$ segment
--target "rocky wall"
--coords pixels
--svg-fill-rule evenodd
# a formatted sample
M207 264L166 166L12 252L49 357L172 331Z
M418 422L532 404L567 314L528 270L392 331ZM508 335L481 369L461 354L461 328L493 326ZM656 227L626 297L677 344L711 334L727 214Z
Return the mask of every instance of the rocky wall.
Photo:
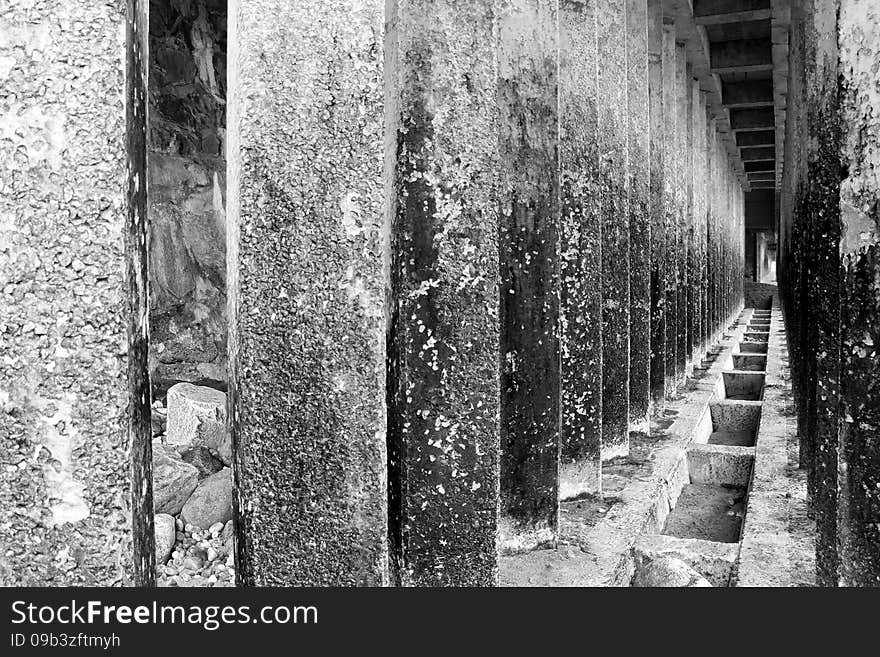
M225 148L226 76L226 0L151 0L150 4L149 257L151 343L150 348L150 372L155 395L162 398L168 387L182 380L225 388L226 374Z

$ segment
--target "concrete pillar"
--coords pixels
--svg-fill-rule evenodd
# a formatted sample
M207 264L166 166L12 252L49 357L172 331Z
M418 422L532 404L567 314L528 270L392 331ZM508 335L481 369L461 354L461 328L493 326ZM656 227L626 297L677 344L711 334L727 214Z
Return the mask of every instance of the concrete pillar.
M651 294L650 141L651 126L648 96L648 25L647 0L627 0L627 79L629 190L628 196L630 229L630 358L629 388L630 394L630 426L634 431L649 432L650 374Z
M684 115L686 123L684 127L685 150L684 157L685 214L684 219L686 319L686 375L692 375L694 364L695 334L698 327L696 300L696 234L695 227L696 217L694 175L694 86L697 86L697 98L699 89L698 84L694 79L690 64L686 68L684 99L686 103Z
M387 583L385 317L387 227L385 221L383 47L384 1L363 2L356 14L346 5L320 3L274 3L263 0L233 0L229 7L228 219L229 307L229 412L234 449L238 581L245 585L375 585ZM399 148L408 162L419 158L418 106L412 109L415 123L407 141L388 144L390 154ZM476 333L496 353L487 319ZM414 247L430 251L430 243L416 237ZM489 392L482 402L498 417ZM473 541L477 533L469 530L460 539ZM430 354L412 353L413 358L430 359Z
M840 119L843 169L848 174L841 182L839 207L843 230L839 250L841 266L840 409L838 464L838 511L837 516L840 556L839 582L846 586L880 586L880 394L876 388L880 377L880 358L876 345L880 343L880 209L880 185L876 173L880 168L880 153L876 147L880 136L880 127L876 119L877 97L877 64L880 59L880 7L866 0L841 0L838 22L839 71L841 75Z
M650 230L651 260L651 349L650 372L651 401L655 412L662 409L665 397L666 375L666 296L667 292L666 223L666 191L665 142L666 136L664 110L663 33L662 0L649 0L648 35L648 56L650 131L650 202L649 211L651 222Z
M676 98L676 58L675 27L672 19L663 18L662 55L664 133L663 145L664 151L664 193L666 204L665 230L666 238L666 292L665 307L666 311L665 394L668 399L676 395L676 364L677 360L679 315L678 310L678 271L679 253L677 201L677 181L679 173L679 159L676 152L676 117L678 109Z
M603 334L603 404L602 459L629 454L629 348L630 316L629 273L629 221L627 197L628 168L627 113L626 3L615 0L597 0L598 38L598 89L597 106L599 129L600 177L599 202L602 214Z
M517 550L555 541L558 511L558 483L560 411L560 366L558 333L559 301L558 289L559 241L558 95L557 91L558 45L556 0L517 0L506 5L500 13L497 87L501 225L501 304L500 313L502 366L501 441L501 487L502 539L504 549ZM448 61L448 76L462 67L458 55L444 49L442 58ZM453 35L476 20L466 13L456 19ZM473 50L473 36L467 31L459 47ZM451 503L447 512L451 519L461 516L459 508ZM457 386L473 395L477 384L461 383ZM449 330L456 330L460 322L447 320ZM443 24L439 17L429 15L428 20ZM480 17L481 30L491 25ZM478 213L473 220L486 221ZM427 33L430 21L421 26ZM494 5L486 1L486 12ZM445 87L448 79L438 77Z
M602 308L601 215L594 201L594 192L599 186L599 166L597 105L597 55L596 4L592 2L562 3L559 12L559 88L561 217L560 230L561 303L560 316L561 419L559 493L561 500L601 490L602 380Z
M707 221L708 210L707 195L708 160L707 155L707 92L699 91L695 111L695 184L697 204L697 257L699 301L698 316L699 328L697 353L695 357L695 364L700 364L707 351L708 346L707 297L707 254L708 250L707 237L708 226Z
M712 159L710 150L711 138L714 133L715 125L709 104L704 101L704 116L702 136L702 167L703 175L702 186L703 208L703 251L702 258L703 278L702 301L702 337L705 353L709 350L712 341L711 314L711 295L712 273L710 262L711 255L714 245L711 235L712 225L712 197L711 193L712 171ZM707 101L707 94L703 91L703 100Z
M4 547L3 578L6 585L152 585L152 502L150 492L149 389L146 382L145 93L146 2L106 3L52 0L33 10L32 3L5 3L2 13L0 131L0 348L0 446L7 469L0 485L4 508L0 542ZM139 146L127 159L126 146Z
M689 298L690 328L689 337L691 349L691 360L693 368L701 366L702 350L701 304L702 276L701 262L702 248L701 230L702 226L701 203L701 180L702 170L700 158L701 153L700 149L702 125L701 117L705 116L703 108L699 80L691 79L689 122L691 201L691 217L690 294Z
M676 299L678 318L676 332L677 340L675 370L677 390L681 391L684 387L690 353L688 346L688 329L689 325L688 308L688 190L687 186L688 172L687 149L688 125L688 98L689 84L687 72L686 49L684 43L676 43L675 52L675 92L676 112L674 128L675 138L676 174L675 189L677 202L676 225L677 292Z

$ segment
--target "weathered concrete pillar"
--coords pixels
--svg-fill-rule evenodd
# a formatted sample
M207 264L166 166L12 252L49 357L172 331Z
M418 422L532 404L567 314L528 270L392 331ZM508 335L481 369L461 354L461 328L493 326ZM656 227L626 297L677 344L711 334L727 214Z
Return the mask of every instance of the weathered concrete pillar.
M560 366L558 333L559 301L559 238L558 95L557 91L558 47L556 0L514 0L500 10L497 88L501 224L501 318L502 388L501 483L502 539L504 549L523 549L555 540L558 512L559 433L560 425ZM450 72L459 68L461 61L447 50L443 56L449 60ZM463 40L462 46L472 50L471 37ZM461 387L473 394L475 387L461 382ZM450 504L449 514L459 514L458 506ZM458 328L458 322L450 322L450 328Z
M840 423L838 457L838 529L840 552L839 583L848 586L880 586L880 391L876 388L880 377L880 358L876 345L880 344L880 183L876 175L880 167L880 127L876 115L878 103L877 68L880 61L880 6L867 0L841 0L837 31L839 53L841 146L843 170L848 174L841 182L839 209L843 225L840 243L841 277Z
M651 278L650 158L650 143L651 123L649 114L647 41L648 29L647 0L627 0L627 89L629 188L628 192L630 235L630 363L629 382L630 404L630 429L648 433L650 428L649 419L650 386Z
M675 190L677 202L676 223L677 294L676 299L678 318L676 332L677 341L675 370L676 378L676 389L680 391L684 388L690 351L688 347L688 330L689 326L688 307L688 190L687 186L688 172L687 150L688 134L688 92L690 87L687 72L687 61L686 48L683 43L676 43L675 52L675 92L676 111L674 128L675 134L676 172Z
M662 409L665 397L666 375L666 327L668 274L666 252L666 220L667 210L665 152L666 132L664 110L664 73L662 0L649 0L648 39L649 106L650 116L650 204L649 208L651 244L651 349L650 372L651 401L655 412Z
M153 584L152 501L150 493L149 389L146 382L145 93L146 2L98 3L75 0L42 2L38 10L29 3L5 3L0 20L0 300L0 446L6 469L0 485L4 508L0 539L5 554L0 565L0 584L9 586Z
M629 282L629 219L627 197L628 175L627 114L626 3L615 0L597 0L598 38L598 85L597 110L598 114L601 187L598 201L601 207L603 233L602 250L603 298L603 403L602 458L606 460L629 452L629 359L630 307Z
M702 247L701 232L702 227L700 182L702 173L700 154L701 117L705 116L702 104L699 80L690 78L691 87L689 95L689 144L691 217L690 226L691 233L689 306L690 324L689 338L691 367L700 367L702 354L701 343L701 300L702 278L701 263Z
M714 270L712 266L712 255L714 251L713 220L713 198L712 194L713 166L714 160L712 156L711 149L715 131L715 121L712 117L711 108L707 102L705 106L705 116L703 136L703 161L704 173L703 180L704 226L703 276L704 280L703 295L703 340L706 353L712 345L713 333L712 321L713 303L712 295ZM703 93L704 100L708 97Z
M559 88L561 216L560 231L561 302L560 317L561 419L559 493L561 500L601 489L602 381L602 306L601 215L595 203L595 194L599 187L599 167L597 103L597 55L596 2L566 2L559 6Z
M387 144L384 129L383 49L384 1L365 2L355 14L347 5L319 3L273 3L262 0L233 0L229 7L228 219L227 244L229 278L229 413L234 449L238 581L245 585L375 585L387 582L385 339L387 249L385 151L409 163L420 156L417 118L408 142ZM409 235L417 255L431 248L431 240ZM476 332L496 352L488 319ZM432 352L414 352L411 357L430 360ZM482 401L492 410L492 393ZM476 533L468 531L461 540L473 540ZM433 288L428 276L423 282L426 291ZM480 472L471 461L467 473Z
M722 262L723 242L723 213L721 189L723 160L719 144L719 135L716 127L711 136L711 153L713 161L712 172L712 200L713 210L712 215L713 227L712 234L713 250L711 260L711 264L713 271L712 307L712 342L717 343L720 337L722 320L721 299L721 292L723 276Z
M697 214L696 228L697 244L698 316L699 331L697 335L698 344L694 359L695 364L700 365L707 351L708 345L707 334L708 330L707 315L707 238L708 231L707 218L708 213L707 190L708 163L707 158L707 92L701 91L697 85L694 114L695 126L695 163L694 167Z
M666 236L666 296L665 310L666 329L665 394L668 399L674 397L677 389L676 372L679 316L678 309L678 266L680 248L678 230L677 182L679 175L679 160L676 150L676 117L678 109L676 98L676 49L674 20L663 18L662 57L664 133L663 147L664 151L664 193L666 204L665 232Z
M695 303L697 299L695 286L696 266L696 239L695 222L696 218L694 176L694 85L699 83L694 80L690 65L686 65L685 88L684 98L686 105L684 116L685 120L684 133L685 146L684 161L685 212L684 221L686 320L686 376L692 375L694 364L693 358L694 350L696 320L697 316Z

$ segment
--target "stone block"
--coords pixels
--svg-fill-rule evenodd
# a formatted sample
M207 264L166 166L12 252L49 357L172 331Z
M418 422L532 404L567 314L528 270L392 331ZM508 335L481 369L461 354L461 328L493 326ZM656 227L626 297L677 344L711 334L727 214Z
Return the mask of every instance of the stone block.
M179 383L168 390L167 405L168 411L165 444L188 449L204 447L227 466L231 465L232 459L230 434L227 427L226 394L211 387L199 386L188 383Z
M157 565L164 564L168 559L172 551L175 542L176 534L175 520L171 515L164 513L157 513L154 518L155 547L156 551L156 561Z
M193 466L163 451L156 452L153 456L153 486L154 508L156 513L166 513L172 515L179 513L184 504L196 488L198 481L198 470Z
M208 477L199 483L195 490L183 506L181 516L185 522L193 525L202 529L207 529L217 522L226 522L232 519L232 472L230 468L224 468L223 470Z

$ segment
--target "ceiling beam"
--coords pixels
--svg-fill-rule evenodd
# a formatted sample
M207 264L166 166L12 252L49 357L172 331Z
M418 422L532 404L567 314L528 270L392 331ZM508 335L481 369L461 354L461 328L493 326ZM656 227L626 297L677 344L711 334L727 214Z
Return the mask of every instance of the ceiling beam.
M731 126L734 131L763 131L775 129L775 113L773 107L768 108L746 109L731 110Z
M695 21L700 25L721 24L759 20L766 20L771 18L771 9L770 0L693 0L693 5Z
M764 172L751 172L747 174L748 179L752 182L761 181L768 181L775 182L776 175L774 171L768 171Z
M769 146L774 146L776 139L776 134L774 130L766 130L762 131L742 132L736 133L736 143L738 147Z
M770 172L775 174L775 163L774 159L769 161L755 161L745 162L744 166L746 173L763 172Z
M711 69L717 73L734 73L764 71L773 71L773 57L772 42L770 38L762 38L760 39L744 39L729 41L720 41L711 43Z
M775 146L766 146L764 147L749 147L741 149L741 156L744 162L749 161L775 161Z
M772 79L765 79L741 82L723 82L723 105L732 108L751 108L772 106L774 102L774 88Z

